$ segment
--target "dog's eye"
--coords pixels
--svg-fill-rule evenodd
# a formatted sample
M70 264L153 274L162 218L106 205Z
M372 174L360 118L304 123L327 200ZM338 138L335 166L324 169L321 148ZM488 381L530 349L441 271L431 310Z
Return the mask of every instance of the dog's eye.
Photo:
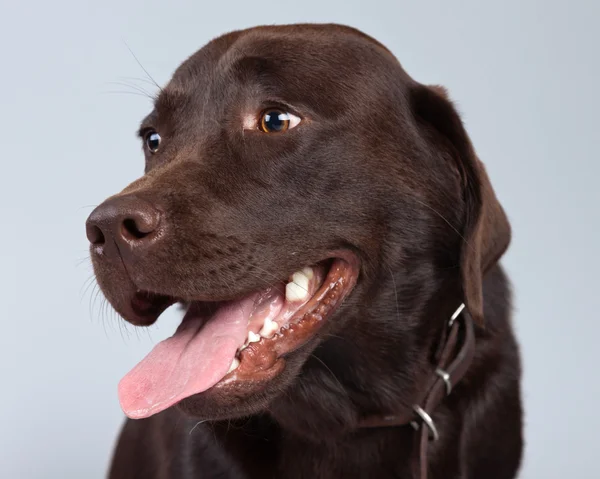
M161 138L159 134L154 130L150 130L145 135L144 139L146 146L151 153L155 153L159 148L161 142Z
M300 118L293 114L276 109L270 109L263 112L260 116L258 126L260 130L266 133L281 133L297 126L300 122Z

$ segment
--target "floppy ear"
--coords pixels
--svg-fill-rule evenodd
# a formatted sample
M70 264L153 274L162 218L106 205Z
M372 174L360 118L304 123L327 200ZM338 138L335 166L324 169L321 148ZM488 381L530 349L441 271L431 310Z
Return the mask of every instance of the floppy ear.
M411 97L413 110L420 122L425 122L442 138L436 143L446 148L455 160L463 182L462 188L466 209L465 221L462 233L464 240L461 251L460 263L464 301L475 322L483 325L484 313L483 308L482 285L483 275L498 261L510 243L511 232L508 220L495 194L483 165L477 157L459 116L449 99L444 88L437 86L430 87L419 85L413 89Z

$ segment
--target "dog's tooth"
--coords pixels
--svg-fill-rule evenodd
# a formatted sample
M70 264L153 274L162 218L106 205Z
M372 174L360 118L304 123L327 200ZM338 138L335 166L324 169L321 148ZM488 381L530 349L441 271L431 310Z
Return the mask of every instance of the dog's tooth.
M228 374L230 373L239 367L240 363L240 360L236 357L235 356L231 364L227 373Z
M293 274L291 282L286 285L286 299L289 301L299 301L303 300L308 296L309 278L301 271Z
M264 322L263 326L260 331L260 336L264 337L265 338L270 338L278 331L279 327L277 323L268 318Z
M312 268L313 267L308 267L303 268L302 272L309 280L313 279L314 276L314 272Z
M259 334L263 337L265 337L264 334L265 333L272 322L273 321L269 318L266 318L260 331L259 330Z
M293 282L294 282L300 286L301 286L307 290L308 290L309 278L310 280L309 275L308 275L303 271L299 271L295 273L294 273L292 277Z
M306 291L299 286L293 282L291 282L286 285L286 300L291 302L295 301L299 301L303 299L306 295Z
M261 337L260 335L255 333L251 331L248 332L248 337L247 342L250 343L256 342L260 341Z

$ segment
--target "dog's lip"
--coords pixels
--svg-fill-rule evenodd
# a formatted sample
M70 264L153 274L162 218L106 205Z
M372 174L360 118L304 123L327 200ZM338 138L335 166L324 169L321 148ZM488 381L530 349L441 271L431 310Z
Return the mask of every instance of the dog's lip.
M169 294L165 294L157 290L143 289L134 286L133 293L129 302L129 314L125 315L127 320L135 326L152 326L166 309L175 304L179 304L186 309L190 307L199 307L203 308L218 304L235 298L226 297L220 298L210 297L199 294L192 296L174 296ZM356 269L357 276L360 268L360 261L355 253L346 249L341 250L335 250L324 256L322 260L317 261L317 263L323 263L329 261L342 260ZM285 281L283 280L277 284L285 287Z
M132 312L138 317L137 325L149 325L155 322L162 313L170 306L178 302L178 299L170 296L143 290L137 290L132 297L130 304Z
M285 369L285 357L299 349L316 336L325 322L331 317L345 298L350 294L357 282L360 269L360 263L356 255L348 251L340 251L328 258L332 263L321 286L309 300L296 312L287 325L270 338L262 338L258 342L250 344L239 353L239 366L224 377L213 388L230 388L233 382L238 390L245 382L249 389L254 389L274 379Z

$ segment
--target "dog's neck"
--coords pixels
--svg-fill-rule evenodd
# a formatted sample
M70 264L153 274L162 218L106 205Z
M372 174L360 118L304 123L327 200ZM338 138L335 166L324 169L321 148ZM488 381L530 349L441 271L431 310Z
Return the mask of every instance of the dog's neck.
M356 441L369 432L375 430L381 435L381 429L401 429L400 434L404 441L408 441L408 461L403 462L410 464L411 477L423 479L427 478L429 440L438 441L439 430L432 416L445 398L466 374L475 353L475 338L473 320L462 303L448 319L440 337L435 355L428 374L418 381L417 399L411 404L398 403L397 408L389 413L368 415L354 420L352 430L346 432L344 439L336 444ZM327 445L318 446L330 450ZM331 404L333 411L336 405Z

